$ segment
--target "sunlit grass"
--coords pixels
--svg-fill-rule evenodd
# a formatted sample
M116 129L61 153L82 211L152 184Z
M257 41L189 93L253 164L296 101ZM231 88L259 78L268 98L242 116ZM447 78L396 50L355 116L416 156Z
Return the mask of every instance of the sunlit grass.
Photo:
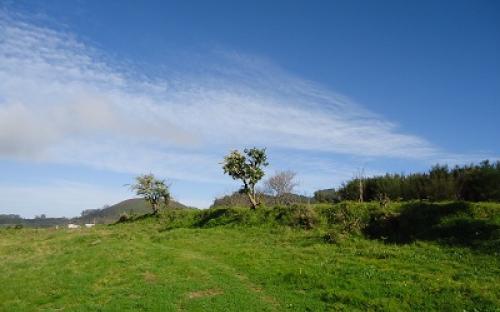
M447 247L434 243L418 241L407 245L393 245L352 236L337 244L325 244L322 239L322 230L299 230L286 227L218 227L202 229L180 229L165 230L160 221L152 220L146 222L125 224L72 231L58 230L13 229L0 231L0 311L59 311L133 311L142 310L165 311L261 311L382 310L497 311L500 307L500 260L497 255L480 253L465 248Z

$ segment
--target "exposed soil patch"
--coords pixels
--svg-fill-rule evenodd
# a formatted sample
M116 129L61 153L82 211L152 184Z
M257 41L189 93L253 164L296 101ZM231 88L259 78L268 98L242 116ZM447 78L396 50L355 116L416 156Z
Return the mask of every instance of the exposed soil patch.
M156 283L158 279L156 275L150 272L145 272L144 274L143 272L144 281L150 284L152 284Z
M206 289L208 290L197 291L188 293L187 296L190 299L195 299L199 298L208 297L212 296L221 295L224 293L222 290L218 289Z

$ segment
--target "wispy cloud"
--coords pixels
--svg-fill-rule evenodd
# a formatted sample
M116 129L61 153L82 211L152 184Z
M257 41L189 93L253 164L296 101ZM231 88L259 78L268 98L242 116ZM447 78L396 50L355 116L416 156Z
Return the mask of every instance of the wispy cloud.
M202 70L162 77L154 80L135 79L124 69L107 64L93 49L75 39L73 35L40 27L24 22L14 20L4 13L1 18L0 53L1 102L0 113L0 154L5 157L39 157L51 159L50 148L65 146L69 141L90 140L96 144L111 139L131 141L133 146L156 142L161 147L190 148L194 146L199 150L214 145L229 145L254 144L294 149L321 150L341 153L397 157L426 157L436 152L436 148L421 138L399 132L395 125L365 110L350 100L313 83L293 76L261 60L232 53L211 53L216 59ZM130 144L124 142L127 150L132 151ZM84 148L76 144L70 144L72 148Z

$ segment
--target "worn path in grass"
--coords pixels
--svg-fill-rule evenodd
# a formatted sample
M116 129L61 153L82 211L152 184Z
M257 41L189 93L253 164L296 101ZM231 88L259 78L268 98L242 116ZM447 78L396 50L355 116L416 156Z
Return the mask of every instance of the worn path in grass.
M247 228L177 229L163 232L158 224L127 224L74 231L62 230L0 230L0 311L260 311L383 310L498 311L500 306L500 262L498 256L478 253L462 248L449 248L430 243L416 243L404 246L388 245L359 238L349 239L336 246L322 243L319 232L284 229Z

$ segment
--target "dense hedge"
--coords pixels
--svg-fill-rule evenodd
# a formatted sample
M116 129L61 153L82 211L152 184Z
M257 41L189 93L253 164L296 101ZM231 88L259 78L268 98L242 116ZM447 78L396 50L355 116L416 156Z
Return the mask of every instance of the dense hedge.
M389 174L363 179L363 199L367 201L385 198L402 201L427 199L432 201L453 200L478 201L500 201L500 161L493 163L486 160L477 165L458 166L451 169L447 166L437 165L427 172L407 175L401 174ZM359 179L354 179L342 185L335 193L335 199L342 200L358 200L360 191L359 184ZM325 195L317 191L317 199L322 199ZM329 197L334 196L330 190Z

